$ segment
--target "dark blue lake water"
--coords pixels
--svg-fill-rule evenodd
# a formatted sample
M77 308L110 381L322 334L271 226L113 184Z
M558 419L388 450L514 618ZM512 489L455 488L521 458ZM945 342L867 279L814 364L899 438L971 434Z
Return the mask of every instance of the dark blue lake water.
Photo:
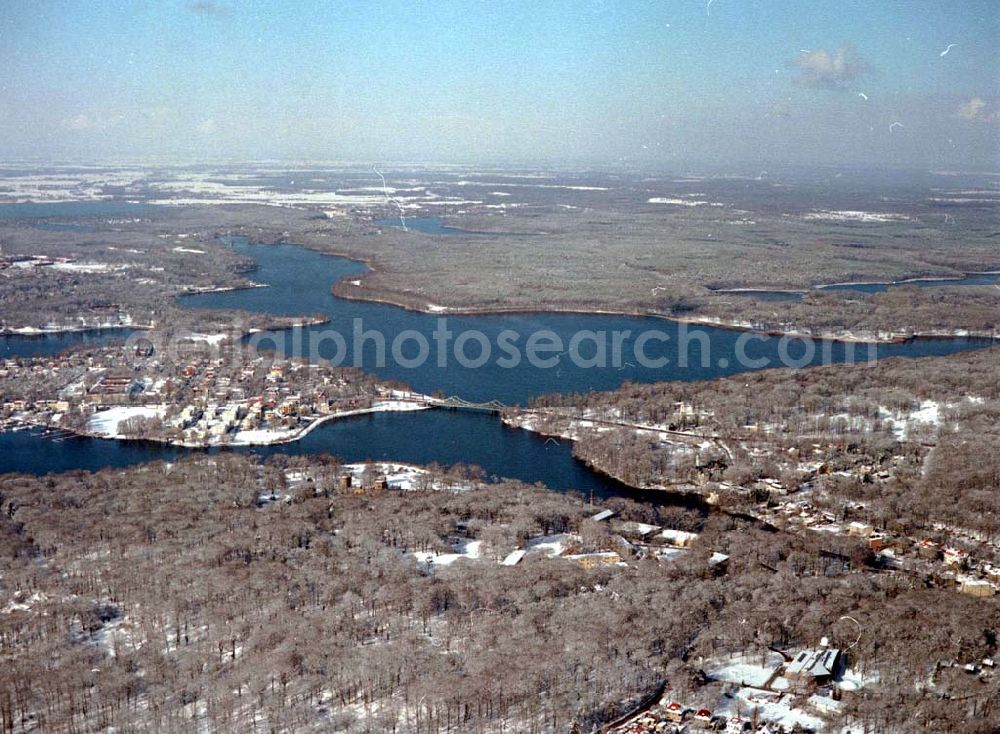
M947 286L973 286L992 285L1000 281L1000 274L972 274L960 279L931 279L904 281L889 283L873 283L839 284L820 287L824 290L855 291L871 294L885 292L891 288L906 286L914 286L920 288L929 288Z
M605 498L618 495L647 496L589 470L572 456L569 441L556 442L522 430L508 428L493 416L482 413L432 410L406 413L382 413L345 418L322 425L297 442L275 446L204 450L200 451L143 442L72 437L61 439L46 438L34 431L0 433L0 472L47 473L80 469L97 470L106 467L122 467L155 460L171 461L191 454L230 451L265 456L276 454L301 455L324 453L340 457L343 461L388 460L411 463L474 464L484 469L488 477L508 477L531 483L540 482L556 490L572 490Z
M652 317L559 313L479 315L427 314L381 304L333 297L332 283L364 273L366 266L343 258L327 256L292 245L250 245L238 238L231 243L239 253L253 257L260 265L252 278L271 287L185 296L180 303L189 308L223 308L284 315L322 314L330 318L329 324L254 336L252 342L259 348L276 349L290 355L323 357L408 384L422 393L440 392L479 402L496 399L507 404L525 404L534 397L551 392L572 393L614 389L626 381L703 380L770 366L801 366L875 358L932 356L988 346L988 341L967 339L921 339L899 344L863 345L838 342L807 342L717 328L687 325ZM556 346L531 364L528 347L531 338ZM455 346L474 365L488 343L490 358L480 366L464 366L455 355ZM422 351L421 342L427 344L427 358L413 367ZM586 366L596 364L603 344L605 366ZM567 352L577 338L576 360ZM515 348L521 357L515 366L510 366ZM616 331L621 359L615 359ZM393 342L402 359L393 359ZM379 360L380 344L384 344L384 360ZM354 286L362 296L364 286Z
M364 265L289 245L252 245L233 239L233 248L259 261L253 279L270 287L183 297L182 304L191 308L231 308L282 315L325 314L330 324L254 337L260 348L278 347L290 354L309 354L312 347L324 358L340 357L343 364L357 364L385 378L401 380L424 392L440 391L479 401L498 399L508 404L525 403L538 394L613 389L627 380L647 382L670 379L701 380L782 363L782 341L756 334L702 327L688 331L683 325L657 318L570 314L508 314L483 316L433 315L380 304L335 298L330 290L334 282L362 274ZM505 427L492 415L466 412L427 411L357 417L326 423L299 441L288 445L234 450L262 455L330 453L348 461L386 459L406 462L479 465L490 474L603 496L629 494L649 498L588 470L572 457L569 445ZM35 473L129 465L157 459L172 460L191 451L145 443L76 438L52 439L30 432L0 434L0 472L19 471ZM518 366L503 367L496 356L477 368L459 365L451 349L445 350L445 366L439 366L437 351L418 367L407 367L391 356L391 342L406 334L413 348L418 334L435 347L434 331L443 324L457 340L462 333L477 332L497 353L503 331L523 355ZM580 333L609 336L621 332L622 365L590 368L574 364L567 354L546 353L550 366L531 365L526 359L528 337L546 331L550 340L561 340L563 349ZM929 339L872 348L877 358L939 355L987 346L988 342L964 339ZM866 360L870 354L867 346L826 343L803 364L843 361L853 353ZM354 349L354 319L365 330L378 330L386 344L386 361L379 363L375 335ZM638 366L632 355L642 334L656 334L643 347L648 358L668 360L660 366ZM786 344L789 358L803 358L804 345ZM585 341L578 350L581 357L595 357L597 348ZM472 339L466 351L470 357L478 356L478 342ZM738 363L740 354L759 361L750 365ZM405 360L415 355L403 342L401 352ZM344 349L329 335L334 331L343 337Z
M136 330L129 328L109 328L70 332L34 335L0 335L0 358L7 358L15 356L28 357L54 355L73 347L84 346L95 347L114 342L127 340Z

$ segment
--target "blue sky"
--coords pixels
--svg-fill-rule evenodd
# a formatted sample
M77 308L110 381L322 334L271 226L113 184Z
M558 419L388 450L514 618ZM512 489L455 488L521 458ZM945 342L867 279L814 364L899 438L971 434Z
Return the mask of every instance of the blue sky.
M825 163L997 169L1000 118L1000 3L988 1L711 0L528 2L383 2L188 0L4 0L0 9L0 157L104 159L157 156L218 159L304 158L328 160L615 163L655 166L679 161Z

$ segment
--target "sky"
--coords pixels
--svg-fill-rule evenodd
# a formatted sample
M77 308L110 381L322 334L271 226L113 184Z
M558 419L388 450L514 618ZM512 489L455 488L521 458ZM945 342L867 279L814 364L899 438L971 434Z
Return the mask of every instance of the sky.
M0 160L102 161L158 158L182 160L289 160L623 165L650 168L684 162L817 165L844 164L878 167L1000 171L1000 3L995 0L621 0L392 1L272 0L3 0L0 4Z

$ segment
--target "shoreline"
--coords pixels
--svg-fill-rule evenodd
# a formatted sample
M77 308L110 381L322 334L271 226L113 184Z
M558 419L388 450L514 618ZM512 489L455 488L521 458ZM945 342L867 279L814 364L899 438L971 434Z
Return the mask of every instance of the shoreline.
M637 492L649 494L653 496L664 495L669 498L710 511L720 509L710 501L707 494L694 490L688 490L676 489L664 486L637 486L629 482L587 459L581 457L573 453L572 458L581 463L589 470ZM567 441L575 445L578 440L571 435L562 433L543 430L535 426L527 426L517 422L517 416L509 416L501 414L500 421L506 427L512 430L520 430L535 434L540 437ZM529 411L519 410L520 416Z
M364 287L351 285L352 280L363 281L366 272L351 276L345 276L329 286L329 293L334 297L352 301L389 305L408 311L430 315L483 316L504 315L560 314L621 316L639 318L650 317L678 323L685 323L759 334L866 344L885 344L902 343L917 338L980 338L990 340L1000 339L1000 332L986 333L978 330L956 329L955 333L915 332L911 334L897 334L884 338L862 336L854 334L813 334L800 329L786 330L764 330L733 321L727 322L718 317L673 317L639 308L631 310L578 307L572 308L519 307L509 308L471 307L451 307L428 303L418 304L397 299L388 294L371 293L357 294L351 291ZM341 258L363 265L372 273L381 272L371 258L360 255L322 249L314 245L287 241L280 239L267 243L254 235L240 235L252 246L293 245L324 256ZM793 290L780 292L802 293L848 283L834 283L813 287L803 291ZM973 274L994 274L988 271L982 272L967 271L963 277L955 276L956 281ZM943 278L933 277L925 279L938 280ZM758 291L763 289L747 288Z
M389 294L375 292L355 293L361 287L350 284L359 278L345 277L331 284L331 296L351 301L382 304L425 315L488 316L550 314L619 316L629 318L654 318L666 321L774 336L865 344L897 344L921 338L961 339L968 338L991 340L1000 339L1000 333L971 329L957 329L950 331L931 330L908 333L892 333L885 337L846 333L825 333L815 334L803 329L762 329L743 322L712 316L672 316L643 309L568 307L456 307L406 302ZM713 294L757 292L766 293L806 294L816 291L851 285L893 285L924 281L949 280L958 281L973 275L1000 275L1000 271L966 271L963 276L925 276L896 281L852 281L822 284L808 289L783 289L740 287L708 290ZM0 337L40 337L76 333L131 329L153 331L156 324L87 326L48 330L25 327L0 330ZM330 252L306 245L281 241L269 243L246 236L247 242L255 246L267 246L275 244L291 244L325 256L342 258L365 266L371 273L379 271L370 259L338 252ZM181 304L183 298L200 295L272 287L268 284L252 282L246 285L225 286L187 291L175 297L182 308L195 311L204 309ZM327 323L331 320L327 317L265 329L272 332Z
M205 294L231 292L261 288L267 288L272 287L268 284L262 283L257 283L252 281L247 285L240 285L198 288L190 289L178 294L175 298L181 298Z
M366 408L324 416L314 421L294 435L267 442L215 443L208 444L172 441L168 439L149 437L138 438L98 434L39 423L21 421L8 423L0 426L0 434L30 430L63 434L60 438L79 438L154 444L193 451L205 452L215 450L238 449L294 443L328 421L381 412L417 412L431 409L435 406L428 405L419 407L401 409L385 408ZM633 485L588 460L572 454L572 460L581 464L589 471L619 485L628 494L640 495L643 500L667 506L681 506L707 513L718 511L728 514L735 514L712 503L704 493L661 486L654 487ZM512 424L502 416L497 417L505 429L525 431L540 436L549 436L542 431ZM388 459L377 462L406 466L418 466ZM44 433L39 437L47 438ZM565 439L574 442L570 437Z
M40 329L33 327L21 327L0 329L0 337L41 337L65 334L105 331L122 330L126 329L151 331L156 328L156 324L141 324L129 325L122 324L116 325L87 326L55 329Z
M1000 339L1000 332L987 332L980 330L957 329L948 334L935 330L895 334L885 337L870 337L857 334L815 334L796 329L780 330L762 329L734 321L727 321L714 316L694 317L669 316L659 313L640 310L571 308L533 308L523 307L505 308L471 307L465 308L436 306L432 304L421 306L393 300L390 296L374 294L366 297L341 292L342 281L338 281L331 289L335 297L359 302L378 303L428 315L445 316L449 315L460 316L544 315L551 314L619 316L633 318L654 318L675 323L682 323L757 334L862 344L897 344L923 338L945 338L952 339L971 338L989 340Z
M0 427L0 432L12 432L29 428L62 432L76 437L109 441L133 441L154 443L177 448L192 449L209 449L280 445L293 443L303 438L321 425L333 420L382 412L414 412L432 409L432 405L421 405L414 401L411 407L395 407L384 405L374 405L368 408L363 408L324 415L315 418L306 425L287 435L277 435L271 440L253 440L202 442L195 442L154 436L136 437L98 433L86 430L78 430L50 424L21 420Z
M662 501L672 505L680 504L686 507L709 513L716 512L732 517L757 523L766 529L777 529L768 519L759 516L748 510L728 509L715 500L711 500L711 493L706 493L695 488L681 489L663 485L655 486L636 486L589 460L573 454L572 458L581 463L590 471L613 481L636 492L647 496L653 502ZM566 440L574 444L578 440L564 434L551 433L535 428L515 424L512 419L502 416L501 421L505 426L513 430L523 430L541 436ZM641 430L651 430L640 426L636 427Z

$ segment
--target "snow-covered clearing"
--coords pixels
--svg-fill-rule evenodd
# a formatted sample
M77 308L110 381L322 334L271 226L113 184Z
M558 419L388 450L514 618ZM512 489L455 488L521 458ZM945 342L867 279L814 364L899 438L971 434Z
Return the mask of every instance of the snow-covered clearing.
M24 592L18 592L8 604L0 610L1 614L9 614L21 611L30 611L36 603L47 601L47 595L41 592L36 592L29 596L25 596Z
M878 212L869 212L854 210L818 210L801 215L803 219L810 220L862 222L871 223L875 222L880 223L899 221L906 221L911 218L901 214Z
M539 553L552 557L562 555L571 541L578 540L578 536L571 534L562 533L536 537L528 540L526 550L528 554Z
M215 346L226 340L229 336L225 334L206 334L192 333L185 338L189 341L202 342Z
M69 272L86 273L99 273L119 271L127 269L132 266L125 264L114 264L95 262L55 262L50 267L54 270Z
M936 430L940 427L942 420L941 410L942 406L937 401L925 400L920 403L919 407L906 413L893 413L883 406L879 406L879 415L886 422L892 424L892 429L899 440L904 441L908 439L912 433L922 427L929 427Z
M411 554L420 562L429 566L447 566L461 559L480 559L481 540L461 540L454 543L454 553L439 554L432 552L416 551Z
M715 714L729 717L739 715L745 718L752 718L752 712L756 709L759 720L776 723L791 729L797 722L803 727L815 730L822 730L824 726L823 720L799 708L807 700L800 697L794 697L781 693L768 693L751 688L741 688L731 697L724 695L720 698L715 708Z
M94 644L112 658L121 650L133 651L142 645L131 620L127 616L121 615L103 624L94 637Z
M268 186L215 180L209 180L198 174L179 174L169 181L150 182L149 188L160 192L162 198L151 199L149 203L168 205L254 204L294 208L314 206L322 208L326 217L343 216L351 207L383 205L388 193L380 186L327 190L305 188L298 190L277 190ZM405 209L418 209L430 205L446 206L480 202L469 202L456 198L442 197L420 186L410 188L388 189L397 205Z
M138 328L151 328L147 325L134 324L131 316L127 314L119 315L118 321L101 320L89 321L84 317L79 317L73 322L55 323L51 322L41 327L26 326L7 329L7 333L29 335L76 332L103 329L110 329L134 326Z
M724 203L712 202L705 200L687 199L660 197L652 197L647 200L647 203L656 204L662 204L689 207L707 206L714 207L726 207Z
M301 429L262 429L242 430L237 432L230 441L230 445L263 445L288 441L292 440L297 437L302 433Z
M518 183L505 181L501 182L475 181L467 180L453 181L453 185L459 186L482 187L486 188L496 186L502 186L512 188L528 188L557 189L579 191L608 191L609 187L604 187L577 185ZM518 176L522 178L528 178L528 176Z
M414 465L385 462L379 462L372 465L375 471L384 476L390 488L409 491L417 488L422 478L429 474L427 470ZM343 469L351 473L356 482L360 483L362 476L368 465L361 463L345 464ZM441 488L435 485L435 489Z
M768 651L763 661L760 654L742 654L732 657L728 656L710 659L703 666L706 673L712 678L723 681L753 686L763 687L784 661L781 655Z
M878 670L866 676L852 669L848 669L843 674L838 684L841 689L845 691L860 691L866 686L874 684L878 682L880 678Z
M127 419L138 416L149 418L155 417L162 418L165 414L166 410L165 406L120 406L97 412L90 417L87 424L87 429L90 433L111 438L123 437L119 430L119 424Z

